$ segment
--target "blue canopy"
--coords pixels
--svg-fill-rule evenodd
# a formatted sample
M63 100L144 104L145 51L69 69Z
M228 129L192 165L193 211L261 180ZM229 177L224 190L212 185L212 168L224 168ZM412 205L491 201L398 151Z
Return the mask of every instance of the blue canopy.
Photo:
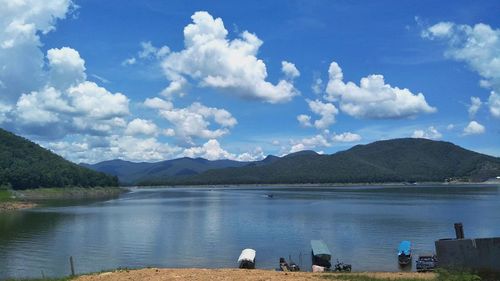
M330 260L331 256L331 253L328 247L324 241L320 240L311 240L311 245L312 251L314 256L320 257L324 259Z
M401 242L398 248L398 255L404 254L405 255L410 255L411 251L411 242L406 240Z

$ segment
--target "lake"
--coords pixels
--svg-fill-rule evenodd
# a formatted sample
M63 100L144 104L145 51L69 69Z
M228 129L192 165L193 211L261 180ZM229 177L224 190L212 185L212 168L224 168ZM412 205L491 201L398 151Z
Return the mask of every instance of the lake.
M10 277L14 278L69 275L68 257L74 256L76 273L93 272L121 267L236 267L239 254L243 248L250 247L257 251L257 268L272 269L278 267L279 257L291 258L306 270L310 270L310 239L322 239L327 243L333 255L332 261L340 260L352 264L354 271L398 271L396 251L400 240L411 240L415 253L433 251L435 239L455 237L453 223L462 221L466 237L483 237L500 236L500 187L495 185L475 186L408 186L304 187L157 188L136 190L105 202L85 202L60 204L11 213L0 213L0 279Z

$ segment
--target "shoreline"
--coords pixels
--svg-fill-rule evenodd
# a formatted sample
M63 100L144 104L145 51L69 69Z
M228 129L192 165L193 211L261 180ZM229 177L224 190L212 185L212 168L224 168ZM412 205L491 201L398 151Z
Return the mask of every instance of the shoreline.
M15 211L29 209L37 207L45 202L63 200L81 200L100 199L105 200L115 198L124 193L129 192L128 189L120 187L95 187L91 188L73 187L69 187L65 188L44 188L20 190L2 190L3 196L2 200L0 200L0 212Z
M498 182L441 182L421 182L413 184L403 182L387 183L314 183L304 184L300 183L282 184L275 183L267 184L215 184L185 185L148 185L126 186L121 187L129 190L140 189L174 188L212 188L216 189L229 188L342 188L346 189L363 188L367 189L374 188L405 187L418 187L425 188L430 186L434 187L439 186L447 187L448 186L454 187L461 186L473 187L500 186L500 181Z
M189 280L193 281L212 280L248 280L252 281L263 280L268 280L272 281L277 280L303 281L308 280L361 280L365 281L378 280L436 280L436 274L432 273L402 272L365 272L343 273L324 273L302 272L288 272L269 270L256 269L250 270L226 268L216 269L188 268L145 268L141 269L119 269L114 271L82 275L72 280L83 281L97 281L142 280L154 281L158 280Z

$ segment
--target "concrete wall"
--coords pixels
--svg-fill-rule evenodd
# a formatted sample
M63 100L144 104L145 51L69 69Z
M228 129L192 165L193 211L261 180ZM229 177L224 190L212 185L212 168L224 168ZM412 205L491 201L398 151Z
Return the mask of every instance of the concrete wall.
M435 241L436 252L438 259L439 267L461 269L467 269L500 273L500 237L494 238L468 239L446 239Z

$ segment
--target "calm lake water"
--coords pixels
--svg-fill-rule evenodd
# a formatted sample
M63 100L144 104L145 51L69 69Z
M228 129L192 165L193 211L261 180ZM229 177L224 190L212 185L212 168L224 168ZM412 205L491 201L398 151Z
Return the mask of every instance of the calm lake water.
M334 258L352 264L355 271L398 271L396 248L401 240L411 240L414 246L414 253L433 251L435 239L454 237L453 222L463 222L465 235L469 237L481 237L500 236L500 186L425 186L325 188L242 187L228 188L170 188L137 190L110 201L93 203L88 202L77 205L50 206L17 212L0 214L0 278L21 277L60 276L70 274L68 257L73 255L77 273L93 272L120 267L234 267L241 250L247 246L257 250L257 268L277 268L279 256L291 257L297 263L301 262L303 269L310 270L310 239L323 239L330 248Z

